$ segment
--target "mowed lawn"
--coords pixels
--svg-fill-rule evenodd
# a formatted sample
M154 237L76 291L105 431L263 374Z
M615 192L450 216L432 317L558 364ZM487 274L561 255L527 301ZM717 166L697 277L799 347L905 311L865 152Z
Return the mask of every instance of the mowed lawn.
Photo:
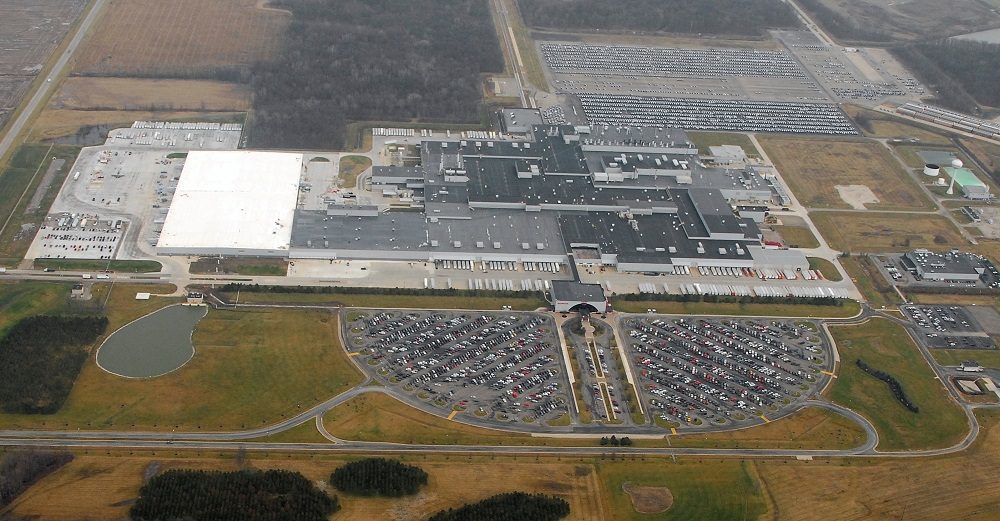
M42 282L2 282L0 286L0 338L4 335L8 329L21 319L35 315L56 313L64 309L70 290L70 286L66 284Z
M392 397L379 393L371 393L356 397L332 409L324 417L324 424L328 432L338 438L355 441L378 441L400 443L439 444L541 445L544 439L536 439L521 433L513 433L471 426L427 413L403 403ZM472 414L472 412L464 412L460 414Z
M951 222L936 214L842 212L811 212L810 215L814 223L832 248L840 251L877 253L888 252L904 252L919 248L941 251L963 247L968 245Z
M65 406L57 414L49 416L0 415L0 424L9 427L108 429L199 430L240 430L273 423L294 415L321 401L346 390L362 381L362 376L345 355L339 343L337 317L330 312L297 310L239 311L211 311L197 327L193 337L196 353L193 359L180 369L165 376L144 380L131 380L112 375L99 368L91 357L81 373Z
M239 303L275 303L339 305L362 308L395 308L500 310L504 306L511 306L512 310L531 311L547 306L547 302L540 295L531 297L492 297L403 295L355 294L268 293L239 292ZM236 292L221 292L230 303L236 301Z
M687 434L671 437L671 446L678 447L730 448L816 449L855 448L867 441L864 430L852 420L829 410L813 408L807 408L781 419L755 427L726 432L702 434ZM637 446L647 446L648 440L636 440ZM657 441L657 447L664 444Z
M638 461L628 460L600 462L596 465L609 503L610 520L621 521L662 520L755 520L767 511L767 506L757 483L751 473L750 463L734 459L705 461L681 457L676 463L669 460ZM674 499L673 505L667 512L654 515L637 513L621 487L626 483L642 486L665 487L669 489Z
M934 207L921 192L917 184L880 143L872 141L845 141L768 137L759 139L782 177L804 206L814 208L852 208L840 197L836 185L866 185L880 201L865 205L870 209L910 209L929 210Z
M901 326L886 319L872 319L860 326L830 326L841 355L842 363L839 375L828 394L833 401L857 411L871 421L879 434L878 450L911 450L946 447L958 442L968 431L965 415L957 404L951 400L943 386L921 355L913 341ZM872 367L887 372L899 381L905 393L919 409L918 413L911 412L896 400L886 383L862 371L855 363L860 358Z

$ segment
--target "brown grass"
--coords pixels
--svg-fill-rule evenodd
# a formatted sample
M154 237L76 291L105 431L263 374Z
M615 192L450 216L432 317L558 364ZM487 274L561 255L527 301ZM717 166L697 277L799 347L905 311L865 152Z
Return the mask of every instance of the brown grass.
M655 514L667 511L673 505L673 497L669 489L665 487L645 486L640 486L627 482L622 485L623 491L628 495L636 512L644 514Z
M924 143L943 144L950 144L949 139L930 128L882 113L862 108L858 106L848 104L843 107L846 113L853 119L859 115L863 115L869 118L870 129L862 128L866 136L880 138L917 139Z
M820 208L851 208L841 199L835 185L864 185L871 189L881 202L865 205L871 209L931 209L930 203L921 192L918 186L902 168L881 143L865 141L841 141L769 137L760 139L768 154L791 189L805 206Z
M919 248L941 251L966 247L968 243L960 236L958 231L951 222L936 214L921 215L908 213L830 212L812 212L810 215L814 223L832 248L840 251L877 253L888 252L904 252Z
M290 20L289 15L282 11L258 8L258 0L175 0L167 2L156 0L115 0L108 7L78 54L75 72L105 75L139 75L204 76L217 69L245 66L273 56L279 48L283 34Z
M798 248L815 248L819 247L819 242L810 229L806 227L778 225L776 225L771 228L780 235L786 245Z
M572 520L591 521L606 519L597 475L590 464L502 460L452 458L445 457L417 457L407 460L428 472L428 485L415 495L403 498L369 498L350 496L327 490L332 494L337 494L342 508L332 519L359 520L421 520L440 510L453 508L503 492L526 491L556 495L570 502ZM232 471L238 468L234 458L196 457L190 453L183 455L134 456L117 454L113 455L82 455L57 472L45 478L16 500L10 511L21 516L36 516L47 520L120 519L127 515L128 501L137 497L145 469L152 463L159 462L161 471L177 468ZM300 472L323 489L333 470L348 461L342 457L329 457L320 460L276 457L266 459L250 452L248 466L261 469L279 468ZM482 479L494 475L500 479Z
M73 77L66 80L56 96L51 99L49 107L56 109L119 110L221 111L244 111L250 108L250 89L244 85L217 81L117 78Z
M671 437L671 446L680 447L729 448L825 449L858 447L865 442L865 432L850 419L825 409L807 408L785 418L755 427L733 431L703 434L684 434ZM636 445L645 446L647 440L637 440Z
M801 463L771 460L756 463L761 486L773 502L772 513L780 513L780 518L804 521L870 520L903 519L916 521L951 519L974 520L993 520L1000 509L1000 451L995 450L1000 443L999 414L995 411L979 411L977 415L985 427L973 448L957 455L933 458L878 460L826 460Z

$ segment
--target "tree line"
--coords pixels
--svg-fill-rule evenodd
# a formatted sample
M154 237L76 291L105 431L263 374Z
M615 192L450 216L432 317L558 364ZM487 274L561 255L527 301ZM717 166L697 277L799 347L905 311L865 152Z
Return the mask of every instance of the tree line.
M799 27L800 23L793 9L786 3L780 0L619 0L615 1L601 0L518 0L518 6L525 23L533 27L562 29L661 32L696 34L700 33L751 36L762 36L770 28Z
M250 135L253 147L274 148L342 148L346 137L345 124L354 121L398 121L419 120L459 122L479 122L482 97L482 73L501 72L505 66L487 0L274 0L271 6L293 12L282 51L275 59L255 65L251 77L254 99L254 113Z
M0 509L8 505L30 486L45 476L57 470L72 460L73 454L66 452L29 451L14 451L4 454L0 461Z
M338 500L318 489L300 473L283 470L244 470L231 472L184 470L170 470L153 478L140 489L139 496L129 512L131 521L183 520L188 521L272 521L276 520L323 521L339 509Z
M892 34L877 28L875 24L870 23L866 24L860 23L840 13L824 4L823 0L798 0L802 7L811 13L823 27L839 39L876 42L888 42L893 40Z
M992 107L1000 107L1000 44L949 38L927 42L910 44L895 48L893 52L927 84L933 88L939 104L957 110L973 114L979 114L979 104Z
M616 447L620 446L625 447L632 446L633 444L632 440L627 436L625 436L619 439L614 435L609 437L605 436L600 439L600 445L603 446L608 446L608 445Z
M87 347L103 334L108 324L107 317L69 316L53 316L41 315L22 319L10 329L0 342L0 409L7 413L24 414L50 414L59 410L65 401L88 355Z
M385 458L369 458L348 463L338 468L331 474L330 484L343 492L365 496L379 496L398 497L417 493L421 487L427 485L428 475L421 468Z
M910 411L915 413L919 413L919 407L912 403L905 393L900 383L890 374L870 366L858 357L856 363L859 368L866 373L876 378L885 382L890 388L895 398Z
M514 492L496 495L478 502L465 505L457 509L450 509L439 512L430 517L428 521L555 521L570 515L570 509L569 504L561 498L539 494L529 494L521 492Z

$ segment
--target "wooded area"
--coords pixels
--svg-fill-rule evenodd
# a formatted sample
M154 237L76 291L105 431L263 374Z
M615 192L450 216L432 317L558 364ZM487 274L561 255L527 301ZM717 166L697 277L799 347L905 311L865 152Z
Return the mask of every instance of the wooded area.
M798 27L800 23L793 9L787 4L779 0L620 0L612 2L605 0L518 0L519 9L526 24L532 27L583 30L630 30L694 34L699 33L748 36L764 35L767 28Z
M963 40L946 39L901 46L892 51L920 78L931 87L940 105L971 114L980 113L977 104L993 107L1000 107L1000 44Z
M893 39L891 34L878 28L873 24L860 24L823 4L823 0L798 0L802 7L815 17L815 21L822 26L834 36L840 39L877 42L887 42Z
M555 521L569 515L570 509L569 504L561 498L539 494L529 494L521 492L515 492L496 495L478 502L465 505L457 509L451 509L439 512L432 516L428 521Z
M428 474L419 467L404 464L396 460L391 460L384 458L369 458L346 464L333 472L330 479L330 484L342 492L366 496L380 496L397 497L417 493L421 487L427 484Z
M293 16L283 49L276 59L256 65L252 75L255 108L251 131L252 146L267 148L342 148L345 138L345 124L352 121L413 121L479 122L482 97L482 73L503 71L504 64L487 0L275 0L270 6L291 11Z
M69 452L49 452L33 451L15 451L4 454L0 461L0 510L15 499L25 490L37 481L71 461L73 457Z
M299 473L283 470L271 470L265 471L247 470L232 472L184 470L170 470L150 480L140 490L140 494L130 511L132 521L186 520L191 521L271 521L275 520L324 521L340 508L337 499L319 490L306 478Z
M88 354L87 349L105 330L109 320L104 317L64 316L35 316L21 320L11 328L0 342L0 409L7 413L30 414L50 414L59 410L68 396Z

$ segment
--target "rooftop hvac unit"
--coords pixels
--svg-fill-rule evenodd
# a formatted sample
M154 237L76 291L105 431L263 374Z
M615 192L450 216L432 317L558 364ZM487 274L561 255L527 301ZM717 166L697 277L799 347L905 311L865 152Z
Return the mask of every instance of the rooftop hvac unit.
M544 250L545 248L545 247L544 243L540 242L539 242L537 243L536 244L536 249L539 250Z
M493 242L492 244L494 249L500 249L501 247L501 243L499 242Z
M454 240L453 245L455 248L460 248L462 245L461 241L455 241Z
M521 245L522 250L529 250L530 248L530 244L525 242L522 242Z
M479 248L484 248L485 246L484 242L482 241L477 241L476 243L476 247Z

